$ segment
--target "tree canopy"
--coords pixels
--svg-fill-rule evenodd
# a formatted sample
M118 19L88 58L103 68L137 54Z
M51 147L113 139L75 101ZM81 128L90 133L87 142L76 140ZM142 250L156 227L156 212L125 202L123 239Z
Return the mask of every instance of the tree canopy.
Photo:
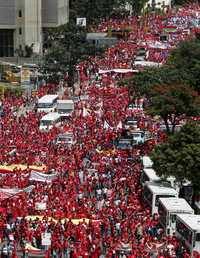
M192 124L187 124L183 126L180 132L176 132L174 135L170 136L167 143L163 143L156 146L151 154L151 156L153 163L153 167L156 171L159 176L163 176L167 177L169 176L173 176L180 181L184 179L191 181L194 186L196 190L200 192L200 187L199 183L200 179L200 133L199 126Z
M168 85L159 85L154 87L151 91L151 97L149 101L150 103L147 109L148 113L154 116L159 115L163 120L166 126L167 133L174 133L175 127L179 122L180 119L184 117L197 116L200 114L200 98L199 94L195 91L189 88L188 86L179 84L172 84ZM169 128L171 124L171 129Z
M70 3L70 16L72 20L74 20L78 17L84 17L87 19L87 23L90 25L96 21L101 18L106 18L110 17L111 13L117 9L121 8L122 10L127 2L128 3L132 6L134 14L139 14L147 0L71 0Z
M180 73L178 74L184 75L184 78L191 87L193 87L200 92L200 40L197 39L193 40L180 42L179 47L173 50L170 55L167 64L171 69L175 69Z
M103 18L109 17L111 13L115 7L123 6L124 5L126 1L124 0L71 0L70 3L70 19L72 19L75 21L76 18L81 17L85 17L87 20L87 24L91 24L98 20L98 19Z
M94 45L89 43L86 39L86 32L85 28L77 26L69 23L61 26L55 29L56 30L51 30L47 36L49 40L48 44L50 43L47 54L45 54L44 58L44 62L49 72L57 73L58 71L63 73L67 72L72 79L76 64L81 61L86 60L90 56L103 54L104 49L99 47L98 48Z

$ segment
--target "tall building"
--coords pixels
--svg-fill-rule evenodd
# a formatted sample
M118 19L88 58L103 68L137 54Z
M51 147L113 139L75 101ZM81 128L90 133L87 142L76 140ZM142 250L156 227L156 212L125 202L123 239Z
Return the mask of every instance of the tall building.
M0 0L0 57L8 57L23 53L25 50L25 48L32 46L35 53L41 53L42 49L42 33L45 28L55 27L68 22L69 14L69 0Z

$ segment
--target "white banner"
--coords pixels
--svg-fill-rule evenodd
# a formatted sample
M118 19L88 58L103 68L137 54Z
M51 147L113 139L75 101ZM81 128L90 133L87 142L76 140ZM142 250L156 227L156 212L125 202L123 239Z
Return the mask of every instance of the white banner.
M31 185L27 187L22 189L14 188L0 188L0 192L1 192L12 195L16 195L22 192L27 192L27 193L32 191L35 187L34 185Z
M50 183L54 180L56 179L57 175L56 173L50 174L46 174L34 171L32 171L30 175L29 181L30 179L30 181L34 181L43 182Z
M117 69L107 70L103 70L99 69L99 74L110 73L110 72L121 73L138 73L139 71L138 70L128 69Z

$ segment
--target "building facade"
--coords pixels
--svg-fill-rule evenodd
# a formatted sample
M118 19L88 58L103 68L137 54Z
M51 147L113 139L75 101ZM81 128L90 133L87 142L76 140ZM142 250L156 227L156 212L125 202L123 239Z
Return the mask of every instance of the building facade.
M69 14L69 0L0 0L0 57L9 57L19 55L23 56L28 48L32 47L34 53L42 53L42 35L43 29L48 28L55 27L68 22Z

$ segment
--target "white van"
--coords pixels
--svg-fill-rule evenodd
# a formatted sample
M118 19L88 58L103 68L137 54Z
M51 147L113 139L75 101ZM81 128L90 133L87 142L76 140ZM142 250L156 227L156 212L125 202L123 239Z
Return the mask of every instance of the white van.
M57 103L57 111L63 119L64 118L69 117L72 113L74 110L74 104L73 100L58 100Z
M57 126L61 125L61 118L59 114L55 112L53 112L48 114L47 114L41 118L40 122L40 126L39 129L42 130L49 131L47 130L53 129L51 128L55 125Z
M46 95L42 97L38 100L37 107L37 111L39 112L43 112L47 113L55 111L56 105L57 105L57 101L59 96L57 95Z
M200 215L188 214L179 214L177 215L176 228L176 235L178 239L182 240L189 249L191 253L191 257L195 257L193 255L194 250L195 251L200 254Z
M160 224L164 227L165 231L165 234L168 235L173 235L174 232L175 234L176 228L176 218L178 214L194 214L194 211L184 198L160 198L159 202L159 206L158 210L160 217L159 216Z
M145 202L151 209L151 213L152 215L156 213L158 213L159 198L179 197L178 196L178 192L174 189L172 187L166 186L162 184L149 182L146 182L144 186L143 193L143 198Z

